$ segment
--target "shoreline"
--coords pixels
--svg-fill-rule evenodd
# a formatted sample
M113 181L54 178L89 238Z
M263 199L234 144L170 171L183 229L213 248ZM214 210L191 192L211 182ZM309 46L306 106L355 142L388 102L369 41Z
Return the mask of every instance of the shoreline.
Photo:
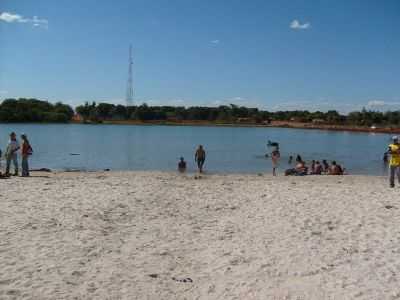
M242 128L240 127L249 128L278 128L301 129L328 131L349 132L369 133L392 134L400 134L400 128L376 128L341 125L318 125L311 123L304 123L287 121L273 121L269 124L243 123L218 123L198 121L177 122L165 121L136 121L130 120L128 121L103 121L98 123L92 122L87 123L75 121L71 121L70 124L100 125L125 125L148 126L188 126L211 127L235 127Z
M160 121L112 121L90 122L84 122L71 120L73 121L62 123L64 122L48 122L44 123L38 122L16 122L0 123L9 125L14 124L41 125L93 125L120 125L143 126L176 126L213 127L220 127L243 128L277 128L296 129L313 130L328 131L345 132L362 133L385 134L400 134L400 128L389 128L385 127L379 128L362 127L358 126L336 125L316 125L312 123L303 123L287 121L273 121L269 124L243 123L225 123L199 122L194 121L182 122Z
M166 170L115 170L111 169L97 170L86 170L74 169L70 170L48 169L48 171L44 171L41 169L34 169L30 171L32 178L36 174L43 175L47 174L48 175L54 174L55 175L78 174L118 174L130 174L139 175L143 174L148 175L160 174L165 175L187 177L219 177L234 176L238 177L242 176L251 177L280 178L315 178L326 177L334 179L336 178L351 177L359 178L361 177L382 179L388 177L388 175L362 174L357 174L333 175L323 174L319 175L309 174L301 176L285 176L283 172L278 174L277 176L273 176L271 171L261 172L227 172L223 171L219 172L214 172L204 171L202 174L194 170L183 173L179 173L178 171Z

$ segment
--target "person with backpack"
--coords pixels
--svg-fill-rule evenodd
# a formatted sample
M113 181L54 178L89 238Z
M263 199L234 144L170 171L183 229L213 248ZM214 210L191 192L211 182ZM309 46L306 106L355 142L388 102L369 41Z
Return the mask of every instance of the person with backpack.
M22 134L21 137L22 141L21 150L22 161L21 165L22 171L21 173L22 177L28 177L29 175L29 166L28 159L31 154L32 156L33 151L26 134Z
M10 139L8 143L5 156L6 156L6 171L5 175L10 177L10 169L11 161L13 162L14 168L14 176L18 176L18 167L17 152L20 148L19 144L17 140L15 132L11 132L10 137Z

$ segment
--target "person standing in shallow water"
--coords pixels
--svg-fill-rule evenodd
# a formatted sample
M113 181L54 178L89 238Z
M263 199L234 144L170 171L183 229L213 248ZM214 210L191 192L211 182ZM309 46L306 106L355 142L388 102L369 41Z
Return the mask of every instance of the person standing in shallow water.
M276 170L278 166L278 162L280 158L280 153L278 149L274 149L276 150L272 151L271 156L273 172L273 176L276 176Z
M182 173L184 173L186 170L186 162L183 157L181 157L179 162L178 165L178 171Z
M22 161L21 166L22 170L21 172L23 177L28 177L29 175L29 166L28 161L29 155L33 154L32 153L32 149L26 134L22 134L21 137L22 141L21 150Z
M388 154L390 154L389 168L390 172L390 186L392 189L395 185L395 176L397 175L400 185L400 147L399 140L397 136L393 136L392 139L393 142L389 145Z
M10 169L11 161L13 162L14 168L14 176L18 176L18 167L17 152L20 148L19 144L17 140L16 135L13 131L10 135L10 139L6 150L6 176L10 176Z
M203 172L203 167L206 157L206 153L202 145L199 145L199 146L195 153L195 160L197 163L200 174L201 173Z

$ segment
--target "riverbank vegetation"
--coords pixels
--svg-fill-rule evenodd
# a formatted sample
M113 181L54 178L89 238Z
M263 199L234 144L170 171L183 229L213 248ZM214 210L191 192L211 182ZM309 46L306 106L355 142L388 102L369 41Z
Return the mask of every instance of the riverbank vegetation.
M173 123L182 123L196 121L221 124L253 124L268 125L274 122L302 123L306 123L318 125L336 125L359 126L369 127L374 126L389 126L398 127L400 124L400 111L395 111L383 112L362 110L358 112L352 112L347 115L341 114L334 110L323 112L318 111L312 112L300 110L292 111L280 111L272 112L255 108L249 108L232 104L215 107L197 107L149 106L145 104L127 107L122 105L117 105L105 103L101 103L97 104L94 102L90 104L86 103L76 108L76 111L83 121L97 122L108 121L136 121L143 122L166 121Z
M6 99L0 105L0 122L66 122L70 121L92 123L146 123L169 124L219 124L270 125L296 127L306 127L325 128L324 126L334 127L339 126L355 127L400 128L400 111L390 111L386 112L370 111L365 109L345 115L333 110L325 112L312 112L301 110L272 112L255 108L249 108L232 104L215 107L203 107L197 106L193 107L173 106L149 106L145 104L129 107L107 103L86 103L77 107L75 111L69 106L59 102L54 104L43 100L19 98L21 99Z
M29 99L21 98L19 99L7 99L1 102L0 107L0 121L5 123L16 122L60 123L72 121L71 120L74 114L73 109L69 106L59 102L54 104L44 101L36 99Z

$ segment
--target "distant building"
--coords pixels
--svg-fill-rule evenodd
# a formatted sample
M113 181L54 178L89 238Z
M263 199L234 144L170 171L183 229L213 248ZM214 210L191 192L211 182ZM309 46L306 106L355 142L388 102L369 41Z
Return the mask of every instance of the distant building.
M262 123L265 125L270 125L272 121L270 120L272 119L266 119L268 120L264 120Z
M250 118L237 118L237 122L242 123L251 123L253 120Z
M71 120L75 122L82 122L83 120L83 119L80 114L76 113L75 113L72 118Z
M316 118L317 119L313 119L312 122L314 124L321 124L325 123L325 120L324 119L320 119Z
M289 121L294 122L302 122L302 119L298 117L293 117L289 119L291 120Z

